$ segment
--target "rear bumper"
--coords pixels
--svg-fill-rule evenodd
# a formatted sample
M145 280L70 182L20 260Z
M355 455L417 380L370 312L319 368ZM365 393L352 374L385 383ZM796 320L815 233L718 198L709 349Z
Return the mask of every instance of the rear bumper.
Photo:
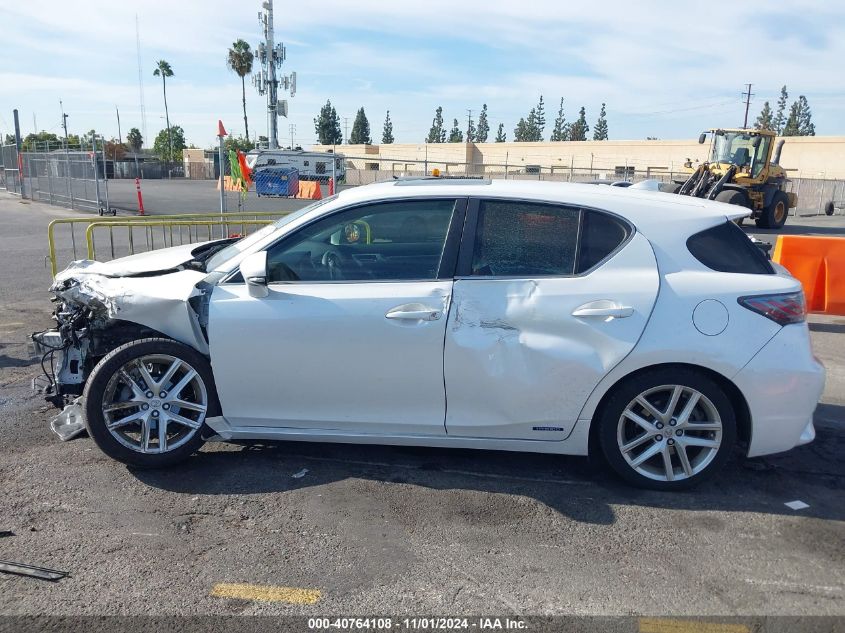
M805 323L784 326L734 378L734 382L744 395L750 410L752 424L748 455L750 457L781 452L812 441L816 435L811 418L824 388L825 370L812 354L808 328Z

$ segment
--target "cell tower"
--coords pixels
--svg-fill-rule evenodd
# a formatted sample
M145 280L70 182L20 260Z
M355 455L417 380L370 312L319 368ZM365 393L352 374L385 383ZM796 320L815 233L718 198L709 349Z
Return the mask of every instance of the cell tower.
M141 122L142 134L144 142L149 142L147 135L147 124L145 108L143 82L139 27L138 17L137 13L135 17L136 35L136 43L139 87L139 106ZM121 141L124 139L118 139Z
M262 68L253 75L253 82L260 95L267 94L268 126L268 143L270 149L278 149L278 116L288 117L288 101L278 99L278 92L280 85L283 90L289 90L291 98L296 94L296 72L277 78L276 69L280 68L286 57L286 50L283 44L274 42L273 12L273 0L266 0L262 3L263 11L258 13L258 19L263 28L265 41L258 44L256 48L256 55Z

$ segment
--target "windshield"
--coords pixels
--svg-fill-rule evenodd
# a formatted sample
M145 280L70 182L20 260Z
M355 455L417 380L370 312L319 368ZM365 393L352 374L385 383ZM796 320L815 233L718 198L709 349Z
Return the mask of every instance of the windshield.
M245 251L279 229L321 206L336 199L337 194L323 199L285 216L236 242L232 243L215 254L206 262L205 270L214 271L227 261Z
M771 138L740 132L727 132L721 131L715 133L713 143L710 162L729 163L735 165L741 169L747 168L754 177L758 176L765 165ZM755 139L759 139L759 144L755 149L754 145Z

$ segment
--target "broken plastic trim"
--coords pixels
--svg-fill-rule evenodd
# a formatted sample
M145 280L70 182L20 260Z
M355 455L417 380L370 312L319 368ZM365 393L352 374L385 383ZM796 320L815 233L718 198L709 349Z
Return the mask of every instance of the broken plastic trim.
M81 403L81 397L78 397L69 404L57 415L50 421L50 426L54 433L56 433L62 441L67 441L80 435L86 430Z
M55 582L70 575L67 572L6 561L0 561L0 572L31 577Z

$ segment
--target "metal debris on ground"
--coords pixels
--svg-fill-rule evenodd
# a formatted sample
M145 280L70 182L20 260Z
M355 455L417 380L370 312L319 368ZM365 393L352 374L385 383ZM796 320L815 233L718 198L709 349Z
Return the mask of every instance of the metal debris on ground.
M811 507L804 502L799 500L794 500L796 501L787 502L783 504L793 510L800 510L805 509Z
M308 469L302 469L302 470L292 475L292 478L294 478L298 479L303 477L309 472Z
M82 412L81 397L75 399L72 403L68 404L62 411L51 420L50 425L51 429L59 436L62 441L67 441L76 437L86 430Z
M0 561L0 572L5 573L26 576L49 581L57 581L69 575L69 572L67 572L6 561Z

